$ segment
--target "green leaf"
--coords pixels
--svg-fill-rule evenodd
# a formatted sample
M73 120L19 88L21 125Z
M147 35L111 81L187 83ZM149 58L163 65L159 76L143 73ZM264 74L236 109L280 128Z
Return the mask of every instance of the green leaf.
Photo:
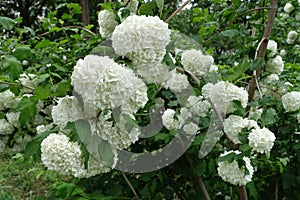
M36 101L31 98L24 96L21 100L18 105L11 109L14 111L20 111L20 115L19 120L20 124L23 125L28 122L32 120L35 116L37 112L36 103Z
M232 2L235 8L239 8L241 4L241 1L239 0L233 0L230 2Z
M58 83L54 92L54 96L61 97L65 96L70 90L71 88L71 82L69 78L68 80L64 80Z
M31 57L32 53L30 46L24 45L19 46L15 47L15 48L12 54L13 55L19 60L23 60L27 59Z
M239 150L243 152L245 152L251 150L251 147L247 144L243 144L239 146Z
M232 152L224 156L218 158L218 161L221 162L227 161L229 163L233 162L236 155L234 152Z
M236 110L234 112L235 115L244 116L245 116L246 112L245 108L243 107L240 101L236 100L232 101L234 108L236 108Z
M50 84L48 84L44 86L37 86L34 91L36 95L36 99L39 100L43 100L47 98L52 96L52 93Z
M261 116L261 121L262 121L264 125L271 125L277 122L278 121L278 117L276 111L272 108L267 109L269 110L264 110L264 111Z
M7 30L11 30L15 25L16 23L13 19L6 17L4 17L0 16L0 24L3 28Z
M231 30L228 30L221 32L221 35L227 37L232 38L236 37L240 35L240 32L238 30L234 29L229 29Z
M16 57L9 55L10 56L5 56L3 62L3 66L6 73L11 80L15 80L19 78L20 74L23 72L23 68L21 63L20 62Z
M70 9L72 14L81 14L82 12L82 10L80 4L76 3L68 3L67 6L68 9Z
M164 8L164 0L156 0L157 8L158 6L159 10L160 18L162 17L162 12Z
M261 69L265 64L265 63L264 59L260 58L255 59L253 62L252 61L249 67L249 69L253 71L256 70Z
M138 11L139 15L153 16L154 15L153 10L156 6L156 2L149 2L151 3L143 4L141 5Z
M97 135L92 135L91 128L89 122L85 120L81 119L80 119L76 121L75 122L76 130L81 141L83 143L90 154L91 155L102 162L104 162L106 166L107 166L111 167L114 163L114 156L115 156L110 145L110 144L105 141L100 137Z

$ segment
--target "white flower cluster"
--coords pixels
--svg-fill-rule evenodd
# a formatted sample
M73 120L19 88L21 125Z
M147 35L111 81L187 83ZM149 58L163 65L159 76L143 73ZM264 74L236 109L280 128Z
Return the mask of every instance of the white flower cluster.
M137 67L136 65L137 73L140 75L144 78L146 82L151 83L161 83L169 79L170 73L169 75L169 70L167 65L160 63L147 63L143 64L139 64Z
M118 24L118 22L116 21L114 13L107 10L101 10L98 16L99 31L101 36L106 39L111 37L113 32L115 28Z
M73 122L77 120L82 118L82 113L78 102L75 96L66 96L58 99L57 105L52 108L52 113L53 123L57 125L62 129L65 127L68 122Z
M294 10L294 6L289 2L285 4L287 5L284 6L284 13L285 11L288 15L289 14Z
M290 31L288 34L288 36L286 42L289 44L293 44L296 40L298 36L298 33L295 31Z
M253 167L252 167L250 159L247 157L242 157L245 162L245 166L239 166L237 161L235 160L230 163L228 161L218 162L218 168L217 168L219 176L225 181L230 183L234 185L245 185L252 180L252 178L254 171ZM237 151L231 151L225 152L220 155L220 158L227 155L232 152L236 154L237 155L241 153L242 152L235 150ZM247 169L249 174L245 175L246 171L245 169Z
M169 79L165 82L164 87L171 90L173 92L180 92L188 88L190 84L189 84L187 76L185 74L177 73L175 69L170 72L170 74Z
M208 55L203 55L201 51L200 50L190 49L192 50L187 50L183 52L181 58L181 62L183 66L184 69L189 72L196 75L197 76L202 76L206 74L210 69L214 62L214 60L212 56Z
M276 138L273 132L266 128L256 128L251 131L248 136L249 144L253 151L261 153L261 154L266 153L266 154L270 153L271 150L274 144L274 142Z
M138 16L135 15L127 17L120 25L117 25L112 35L112 45L116 53L120 55L128 58L136 63L159 63L162 61L166 51L165 49L168 44L170 40L170 36L171 32L168 28L168 25L161 20L156 16L155 17L149 16Z
M20 78L18 79L21 83L22 85L27 86L33 88L35 88L38 84L38 80L36 75L34 74L30 74L22 73L21 75L20 73ZM34 91L28 88L24 88L24 90L26 93L30 93Z
M283 104L284 109L288 112L293 111L299 110L300 106L300 92L293 91L288 93L284 95L283 95L281 99Z
M5 91L0 93L0 110L4 110L8 108L11 108L16 102L14 93L13 93L9 90L5 90Z
M88 169L84 169L84 160L82 156L82 152L80 146L77 142L72 142L65 134L60 134L52 133L46 138L42 141L41 146L41 159L45 166L50 170L54 170L64 175L72 175L80 178L93 176L97 174L104 173L110 171L110 168L91 156L88 161Z
M13 133L14 129L13 125L9 123L6 119L0 119L0 134L3 135L9 135Z
M266 67L266 71L267 71L274 74L281 74L283 70L284 66L284 64L281 56L279 55L275 56L274 58L270 58L267 62Z
M202 94L206 99L210 99L211 101L215 106L218 111L221 112L231 113L235 111L237 109L233 106L232 101L236 100L241 102L241 105L245 108L247 105L248 98L248 94L246 90L233 84L226 81L220 81L215 84L209 83L205 84L202 88Z
M188 125L185 127L187 131L188 133L190 129L191 131L195 129L193 125L188 122L188 119L192 117L192 115L189 109L185 108L181 108L180 110L180 114L176 115L176 111L172 109L168 109L163 113L162 118L163 125L169 130L178 130L185 125ZM195 131L194 134L196 133Z
M247 128L249 131L251 128L255 128L255 129L259 128L258 124L253 120L246 119L236 115L230 115L229 117L224 120L224 130L227 135L232 142L236 144L241 144L240 140L238 138L239 133L243 130L241 129Z
M198 116L204 117L207 116L208 112L210 111L211 105L208 101L203 98L203 96L190 96L187 100L186 107L190 109L192 113L193 113Z
M276 55L277 47L277 42L273 40L269 40L267 47L267 49L271 51L270 56L272 57Z
M19 127L20 124L19 121L20 112L9 112L11 113L6 113L6 115L7 121L15 127Z

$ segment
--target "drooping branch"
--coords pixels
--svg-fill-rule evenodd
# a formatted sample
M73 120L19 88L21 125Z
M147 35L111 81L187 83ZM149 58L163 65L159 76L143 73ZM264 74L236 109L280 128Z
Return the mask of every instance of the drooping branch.
M188 4L192 1L190 0L185 1L176 11L174 11L165 21L165 23L167 23L175 16Z

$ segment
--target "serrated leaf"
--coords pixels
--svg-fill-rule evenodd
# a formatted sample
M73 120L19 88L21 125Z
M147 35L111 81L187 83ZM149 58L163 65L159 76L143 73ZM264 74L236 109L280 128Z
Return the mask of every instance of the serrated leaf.
M153 10L156 6L156 2L149 2L151 3L143 4L141 5L138 11L139 15L153 16L154 15Z
M37 86L34 91L36 96L34 97L38 100L43 100L47 98L52 96L51 86L48 84L45 86Z
M91 128L89 122L83 119L78 119L80 120L75 121L75 124L76 130L81 141L85 146L89 153L98 160L102 160L100 161L106 164L105 165L110 167L113 166L114 162L114 154L112 150L112 147L105 141L97 135L92 135Z
M277 122L278 121L278 117L276 111L272 108L267 109L269 110L264 110L262 114L261 115L261 121L262 121L264 125L271 125Z
M16 57L9 55L11 56L5 56L3 61L3 65L5 72L11 80L15 80L19 78L20 74L23 72L23 68L22 65L19 60L18 61Z
M0 24L3 28L7 30L11 30L15 25L16 23L13 19L6 17L4 17L0 16Z
M19 46L15 47L15 48L12 54L13 55L19 60L23 60L28 59L31 57L32 53L31 48L29 46L25 45L23 45Z

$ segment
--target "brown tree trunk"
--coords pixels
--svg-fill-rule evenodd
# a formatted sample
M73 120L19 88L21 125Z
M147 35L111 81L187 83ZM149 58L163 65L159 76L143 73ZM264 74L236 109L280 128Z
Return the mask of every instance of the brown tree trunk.
M82 8L82 12L81 19L84 25L86 25L90 24L90 19L89 4L89 0L80 0L80 4Z

